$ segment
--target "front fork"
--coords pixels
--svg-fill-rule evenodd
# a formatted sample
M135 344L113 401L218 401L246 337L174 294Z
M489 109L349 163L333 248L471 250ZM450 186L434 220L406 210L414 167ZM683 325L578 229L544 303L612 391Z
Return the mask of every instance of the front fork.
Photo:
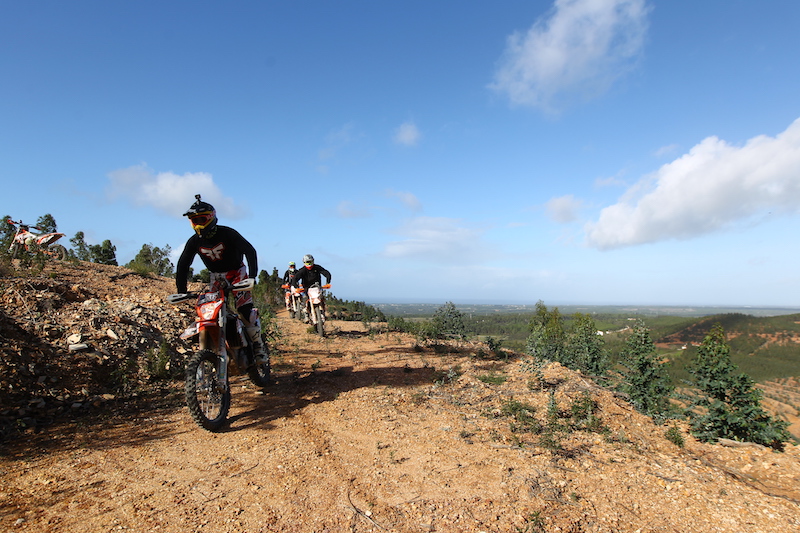
M227 390L229 386L228 381L228 370L229 356L227 350L225 335L221 334L223 329L217 326L208 328L202 326L199 331L199 345L201 350L206 349L213 351L219 355L221 362L217 370L217 376L218 384L222 391Z

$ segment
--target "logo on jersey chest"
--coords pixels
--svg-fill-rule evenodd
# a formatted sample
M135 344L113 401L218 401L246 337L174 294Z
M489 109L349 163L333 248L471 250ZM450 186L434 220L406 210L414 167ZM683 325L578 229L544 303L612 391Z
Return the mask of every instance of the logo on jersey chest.
M221 259L225 249L224 243L219 243L212 248L204 247L199 247L199 252L206 257L208 257L212 261L216 261Z

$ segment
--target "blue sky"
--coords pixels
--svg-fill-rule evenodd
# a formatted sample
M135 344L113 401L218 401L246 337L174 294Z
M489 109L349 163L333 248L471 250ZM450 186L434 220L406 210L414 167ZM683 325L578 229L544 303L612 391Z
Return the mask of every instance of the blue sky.
M182 215L198 193L215 205L221 223L236 228L258 248L260 270L284 269L308 252L333 273L333 294L370 303L407 302L688 305L800 306L800 250L800 70L798 66L800 3L790 0L573 0L480 2L469 0L383 2L367 1L108 2L87 0L20 2L0 0L0 180L4 184L0 212L30 223L50 212L68 239L81 230L90 244L111 240L123 265L146 243L180 252L192 229Z

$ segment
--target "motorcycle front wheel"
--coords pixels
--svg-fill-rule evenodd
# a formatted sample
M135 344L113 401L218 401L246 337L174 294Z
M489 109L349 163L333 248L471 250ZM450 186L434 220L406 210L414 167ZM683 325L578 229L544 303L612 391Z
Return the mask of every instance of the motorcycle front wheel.
M218 368L221 363L220 357L211 350L200 350L192 355L187 364L186 371L185 396L189 412L196 423L206 430L214 432L219 431L226 422L231 400L230 390L228 386L219 382L218 375Z
M324 327L324 323L323 323L321 310L319 306L314 306L313 311L316 323L316 328L317 332L320 337L325 337Z

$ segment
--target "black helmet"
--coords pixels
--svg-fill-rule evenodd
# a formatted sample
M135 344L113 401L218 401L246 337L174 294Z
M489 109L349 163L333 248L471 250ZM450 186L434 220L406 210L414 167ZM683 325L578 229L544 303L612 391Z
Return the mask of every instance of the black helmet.
M192 226L196 233L202 237L209 237L213 235L215 231L217 223L216 211L212 205L201 200L201 195L195 195L196 200L189 209L183 216L189 217Z

